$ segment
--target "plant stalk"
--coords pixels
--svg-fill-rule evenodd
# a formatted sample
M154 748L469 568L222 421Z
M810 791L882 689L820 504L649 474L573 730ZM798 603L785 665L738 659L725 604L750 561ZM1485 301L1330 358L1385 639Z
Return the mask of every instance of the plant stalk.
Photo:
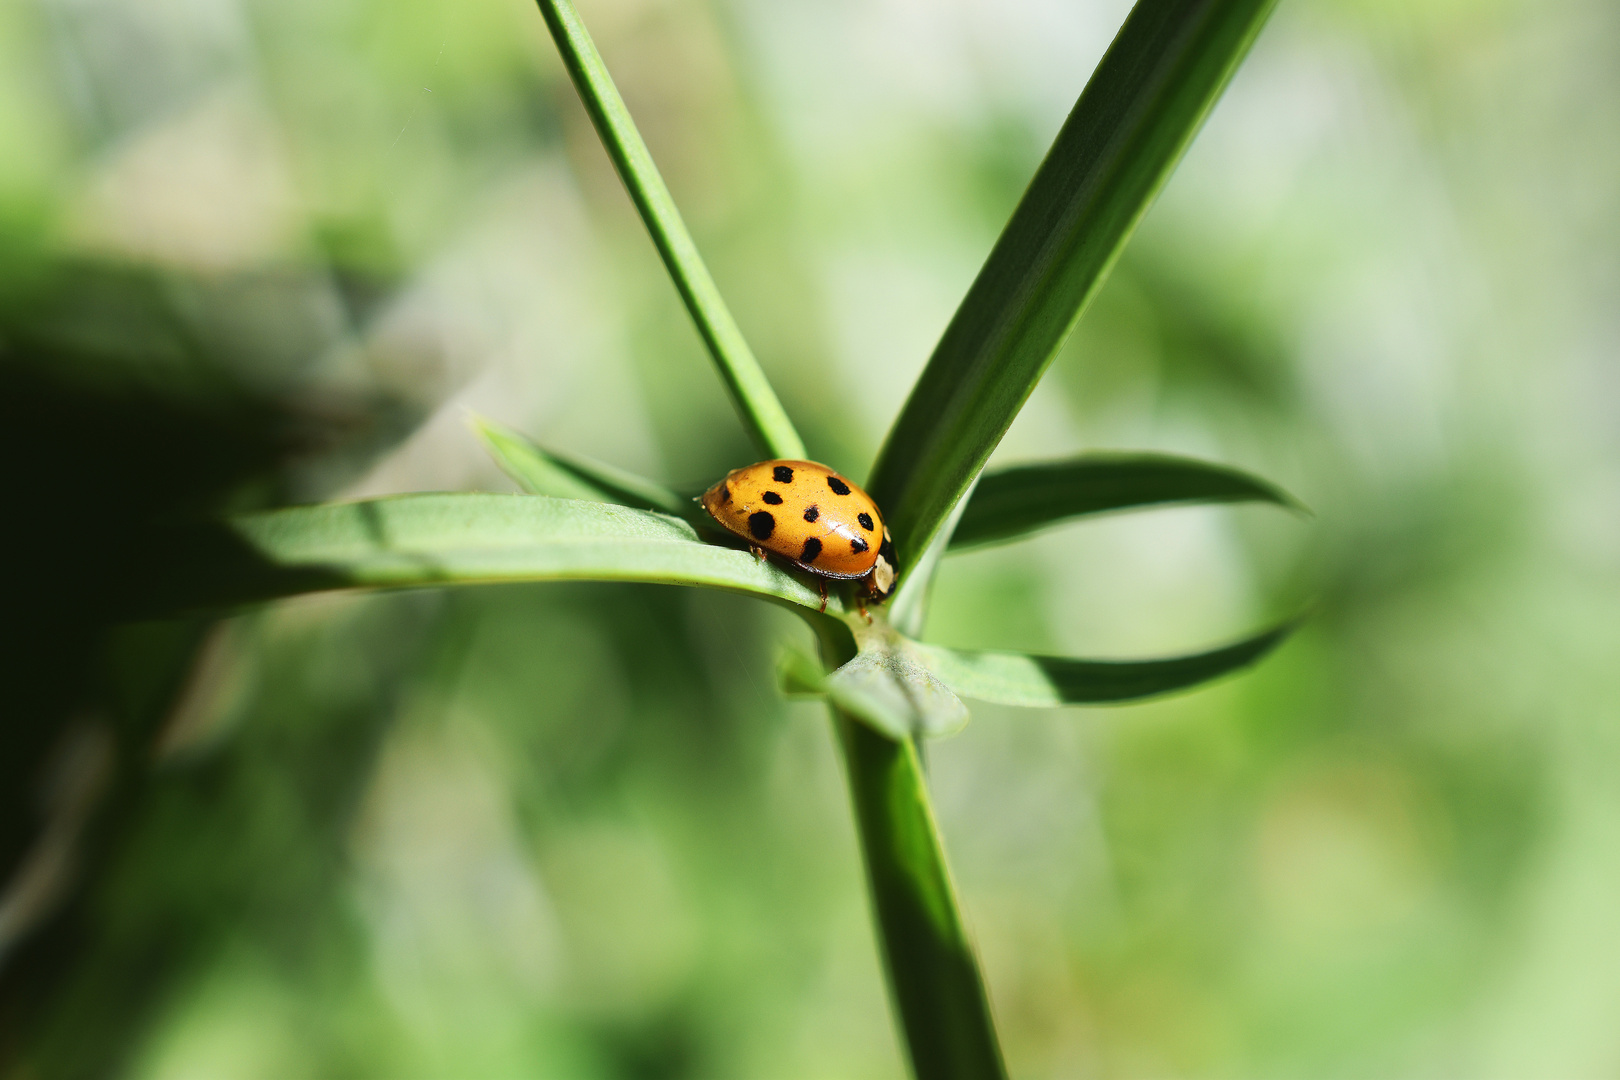
M771 387L709 273L654 162L585 27L569 0L536 0L572 80L589 115L723 379L738 414L760 450L768 457L798 459L806 457L805 446Z
M961 915L915 744L893 740L835 708L832 719L843 755L888 986L914 1075L920 1080L1005 1080L1006 1073L981 971ZM822 632L823 658L830 669L854 656L854 647Z

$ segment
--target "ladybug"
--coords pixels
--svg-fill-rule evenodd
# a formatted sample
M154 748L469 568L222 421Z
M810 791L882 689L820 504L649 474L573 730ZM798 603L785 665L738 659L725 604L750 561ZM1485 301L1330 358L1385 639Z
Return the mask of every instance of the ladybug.
M821 463L798 460L768 460L734 470L700 497L703 508L725 529L747 540L757 556L769 552L818 577L824 611L827 594L825 579L844 580L864 579L865 595L880 601L886 599L894 587L898 567L894 545L876 504L863 490Z

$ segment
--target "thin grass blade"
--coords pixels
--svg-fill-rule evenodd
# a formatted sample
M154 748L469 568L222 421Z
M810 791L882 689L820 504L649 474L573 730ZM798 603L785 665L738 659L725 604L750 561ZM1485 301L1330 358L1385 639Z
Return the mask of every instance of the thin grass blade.
M926 549L1006 431L1259 32L1275 0L1139 0L1086 87L969 291L952 319L884 444L867 489L884 509L904 568Z
M689 518L695 504L657 483L621 469L580 456L564 454L542 448L516 431L483 417L474 417L472 423L475 432L502 469L529 494L612 503Z
M653 160L584 25L569 0L538 0L538 5L581 100L720 373L740 417L765 457L804 459L805 448L715 285Z
M757 560L746 551L702 542L688 524L673 517L611 504L526 495L428 494L284 509L238 516L221 523L177 529L149 560L156 568L123 606L139 614L227 606L318 591L460 585L523 581L564 580L628 581L720 588L795 606L813 616L822 602L819 592L774 564ZM829 615L844 614L838 596L828 599Z
M1155 505L1262 501L1300 512L1308 512L1296 499L1272 484L1240 470L1181 457L1154 454L1110 455L1096 454L1059 461L1018 466L983 475L967 501L965 510L950 537L949 550L954 551L1014 541L1037 531L1082 516Z
M1129 661L1099 661L1004 652L979 652L922 644L914 646L919 656L944 683L963 696L994 703L1033 707L1124 702L1172 693L1202 684L1254 664L1278 645L1298 624L1293 620L1246 639L1208 652L1164 659Z

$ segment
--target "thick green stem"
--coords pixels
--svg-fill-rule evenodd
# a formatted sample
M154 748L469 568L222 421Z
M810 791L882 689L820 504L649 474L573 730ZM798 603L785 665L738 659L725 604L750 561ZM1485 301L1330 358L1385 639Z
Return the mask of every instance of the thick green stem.
M740 417L763 454L779 458L805 458L805 448L723 300L591 38L569 0L538 0L538 5L580 97L724 381Z
M833 722L842 749L888 983L915 1075L921 1080L1003 1080L1006 1074L982 976L962 919L915 745L890 739L855 719L834 709ZM823 632L824 659L831 667L854 656L853 646Z

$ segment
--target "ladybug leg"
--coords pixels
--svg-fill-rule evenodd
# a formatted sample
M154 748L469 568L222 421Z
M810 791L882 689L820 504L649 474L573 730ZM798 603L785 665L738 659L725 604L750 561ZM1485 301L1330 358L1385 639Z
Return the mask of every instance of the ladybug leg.
M749 545L750 550L759 562L764 562L766 559L765 552L759 545Z
M868 625L871 625L873 621L872 617L868 612L866 606L866 598L864 593L858 594L857 605L859 614L864 618Z
M817 578L820 597L820 602L819 611L825 613L828 600L828 588L825 578Z

